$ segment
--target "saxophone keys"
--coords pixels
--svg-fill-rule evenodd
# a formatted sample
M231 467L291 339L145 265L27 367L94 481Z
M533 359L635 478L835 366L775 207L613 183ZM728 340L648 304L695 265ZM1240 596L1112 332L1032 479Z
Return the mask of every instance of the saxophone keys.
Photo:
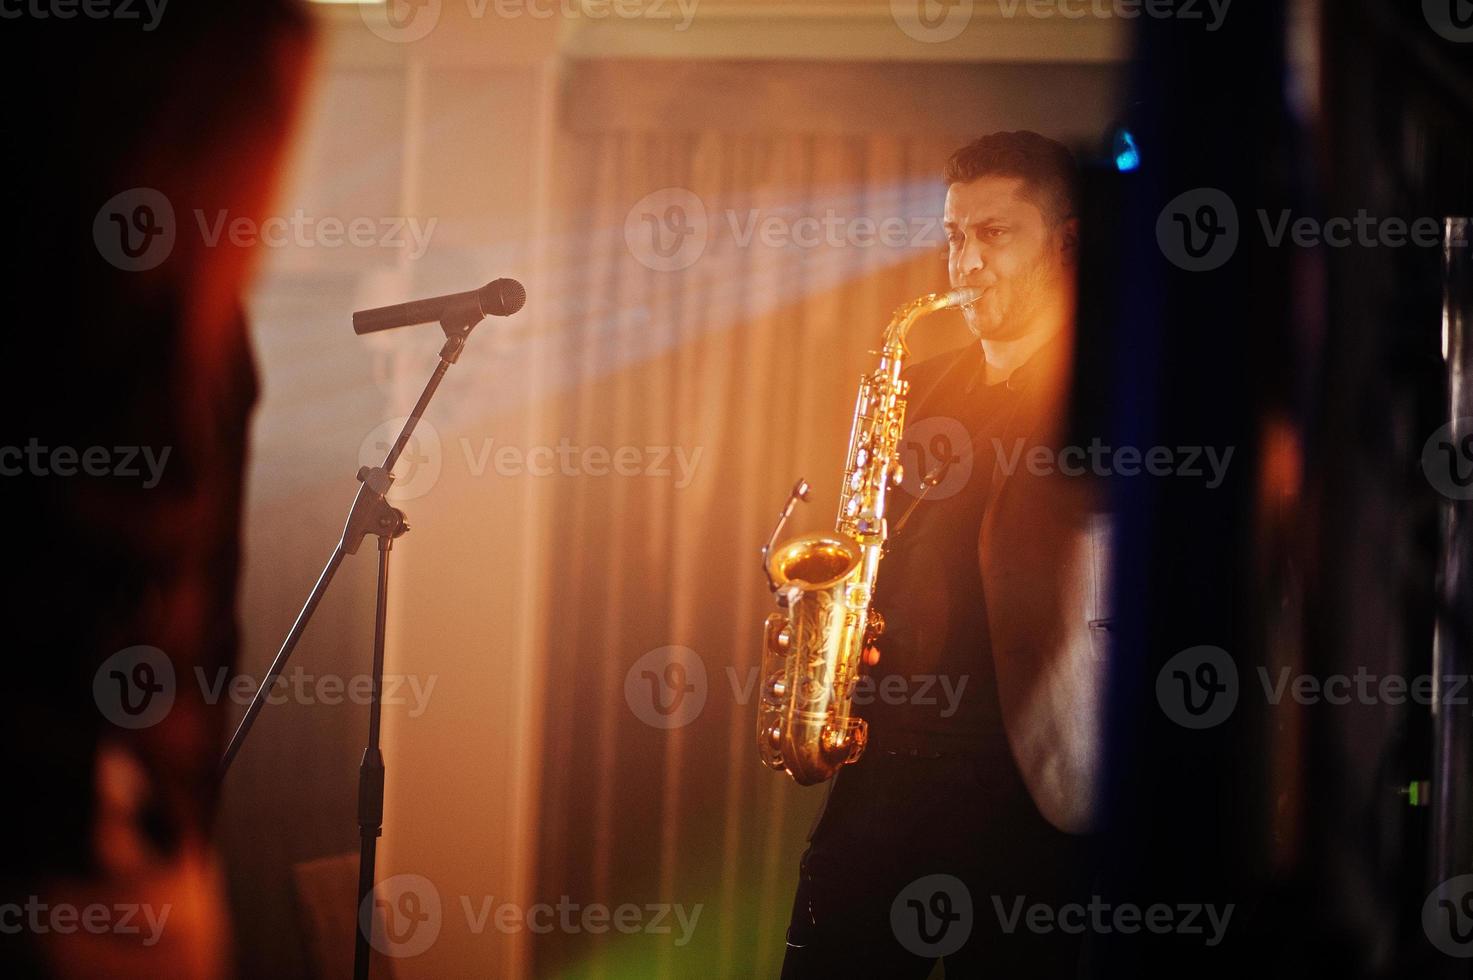
M769 615L764 625L765 638L768 649L779 655L785 655L790 648L792 636L791 623L787 616L774 612Z
M872 607L868 609L866 627L865 643L871 643L883 635L886 625L884 615Z

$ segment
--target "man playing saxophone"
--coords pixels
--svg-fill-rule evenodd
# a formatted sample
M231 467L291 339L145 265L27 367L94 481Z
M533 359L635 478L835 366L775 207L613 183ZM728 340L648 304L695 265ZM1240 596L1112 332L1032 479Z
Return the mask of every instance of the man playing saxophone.
M1075 163L1066 147L1030 131L985 135L954 153L945 169L949 284L981 291L961 309L976 342L905 369L910 399L899 451L906 473L886 512L888 532L871 606L884 621L883 632L867 652L869 693L930 690L931 696L855 698L855 713L867 722L868 742L858 760L840 768L802 858L783 972L785 978L848 975L925 978L940 956L949 976L1056 977L1073 975L1081 946L1076 931L1033 931L1021 908L1086 901L1090 874L1087 846L1097 771L1097 717L1104 646L1103 575L1108 566L1103 519L1094 516L1094 488L1078 478L1042 474L1023 463L1032 447L1055 447L1062 437L1074 324L1078 232Z

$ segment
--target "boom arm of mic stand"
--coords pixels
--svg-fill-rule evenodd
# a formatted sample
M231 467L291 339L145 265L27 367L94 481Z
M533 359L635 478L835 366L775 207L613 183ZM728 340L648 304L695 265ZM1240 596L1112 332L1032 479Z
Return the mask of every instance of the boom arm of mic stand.
M409 530L402 512L387 503L386 495L394 479L391 472L449 367L457 362L471 329L480 321L441 321L446 338L439 361L406 422L381 465L373 468L361 467L357 475L360 486L349 513L342 536L324 567L252 700L223 753L219 767L219 777L224 778L250 731L274 682L284 669L317 606L346 555L356 553L364 537L369 534L391 539Z

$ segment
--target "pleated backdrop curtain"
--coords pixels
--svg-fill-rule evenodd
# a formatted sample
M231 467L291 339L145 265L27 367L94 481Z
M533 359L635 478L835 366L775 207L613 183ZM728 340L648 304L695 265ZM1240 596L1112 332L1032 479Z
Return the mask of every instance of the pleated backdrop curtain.
M803 789L759 765L753 741L760 625L772 606L757 556L789 489L800 474L814 483L813 502L799 509L788 534L832 526L856 385L893 307L945 285L941 165L960 137L723 133L718 118L706 132L624 131L564 132L558 154L561 197L551 250L559 297L550 361L564 374L546 416L549 437L581 450L579 478L560 481L552 504L551 563L536 887L540 901L641 907L641 931L556 931L532 940L533 976L773 976L778 970L799 855L827 787ZM960 321L942 317L914 346L920 357L966 341ZM662 924L648 905L672 906Z

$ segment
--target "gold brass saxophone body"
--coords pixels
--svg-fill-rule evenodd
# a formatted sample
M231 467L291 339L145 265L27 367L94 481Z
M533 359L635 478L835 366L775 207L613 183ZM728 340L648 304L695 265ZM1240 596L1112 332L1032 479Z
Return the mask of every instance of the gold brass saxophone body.
M898 308L885 330L877 368L861 378L853 417L835 530L801 536L774 546L797 501L808 499L809 484L798 480L762 553L764 569L778 605L764 625L757 725L758 750L765 765L787 773L800 785L812 785L831 778L841 766L859 760L868 741L867 722L851 716L852 699L865 647L883 632L883 619L870 607L888 529L886 520L890 491L900 485L903 473L898 451L904 425L908 382L900 377L909 352L905 342L911 326L924 315L973 302L981 291L965 287L919 298Z

